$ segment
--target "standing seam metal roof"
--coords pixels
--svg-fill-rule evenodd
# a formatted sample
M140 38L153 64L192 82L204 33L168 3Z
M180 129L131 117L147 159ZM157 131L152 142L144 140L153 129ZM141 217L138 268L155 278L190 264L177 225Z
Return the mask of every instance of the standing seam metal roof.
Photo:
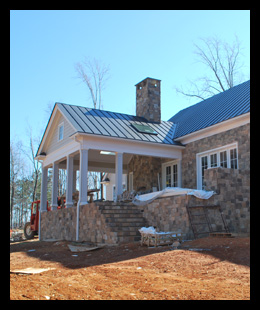
M174 133L176 129L176 125L170 121L161 121L161 123L156 123L148 122L145 118L131 115L83 107L61 103L56 103L61 111L69 121L73 125L77 132L91 134L134 140L144 141L148 142L172 145L181 145L180 143L173 140ZM133 124L148 125L158 133L156 136L151 134L138 132L132 125Z
M241 115L250 112L250 80L223 92L180 111L169 120L177 125L176 131L174 137L174 138L178 138L199 130L203 129L224 121Z

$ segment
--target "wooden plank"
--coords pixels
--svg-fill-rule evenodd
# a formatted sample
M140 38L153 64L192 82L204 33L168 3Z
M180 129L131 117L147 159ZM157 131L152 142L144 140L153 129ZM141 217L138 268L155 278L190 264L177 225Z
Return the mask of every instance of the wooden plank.
M229 237L233 237L231 233L217 232L215 233L210 233L210 237L219 237L224 238Z

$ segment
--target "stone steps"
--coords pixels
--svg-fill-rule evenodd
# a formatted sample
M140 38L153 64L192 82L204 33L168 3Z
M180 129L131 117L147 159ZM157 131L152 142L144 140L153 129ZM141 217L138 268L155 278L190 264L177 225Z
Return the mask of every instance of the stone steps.
M147 226L147 222L143 216L142 211L137 207L130 203L128 203L117 205L114 203L107 204L99 206L99 209L105 218L107 225L110 227L111 231L116 233L118 238L118 242L121 243L131 242L138 241L142 238L138 230L142 227Z

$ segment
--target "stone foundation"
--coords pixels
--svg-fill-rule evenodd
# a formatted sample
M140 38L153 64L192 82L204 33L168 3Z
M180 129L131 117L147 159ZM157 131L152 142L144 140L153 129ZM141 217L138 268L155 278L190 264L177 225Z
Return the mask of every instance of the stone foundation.
M97 203L90 203L86 205L80 206L79 227L79 241L81 242L85 241L95 243L115 244L136 241L140 239L139 229L147 224L140 209L131 203L122 203L118 204L113 202L99 202ZM62 209L54 211L44 212L41 215L41 240L53 239L73 241L76 241L76 220L77 216L76 207L66 209Z
M98 207L95 203L91 203L87 205L80 206L79 235L79 241L83 242L84 241L96 243L101 243L116 244L117 240L116 236L106 224L106 220L104 216L100 211ZM57 210L55 211L45 212L41 214L41 240L53 239L73 241L76 241L76 218L77 216L76 207L72 207L70 208Z
M91 203L80 207L79 241L84 241L96 243L116 244L124 242L129 242L136 241L138 236L138 229L144 226L154 226L160 231L174 231L183 233L185 239L192 239L194 238L186 208L186 206L203 205L220 205L222 211L227 225L231 233L246 236L250 235L250 176L249 171L243 170L236 170L218 167L205 170L205 182L207 190L213 190L218 193L207 200L199 199L193 196L188 195L159 198L147 205L138 207L135 206L131 203L119 203L107 202ZM41 213L41 240L53 239L76 241L76 207L71 208ZM220 214L217 210L209 209L208 213L213 230L222 230L224 229Z

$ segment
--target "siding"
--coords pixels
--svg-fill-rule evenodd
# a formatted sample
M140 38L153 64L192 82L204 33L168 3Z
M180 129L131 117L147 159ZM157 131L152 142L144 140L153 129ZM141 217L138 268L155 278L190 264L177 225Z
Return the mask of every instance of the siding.
M52 127L50 132L49 133L49 137L44 146L43 151L49 154L54 151L65 145L71 141L70 137L75 131L62 114L58 111L56 112L55 118L51 127ZM64 124L64 135L63 140L59 141L58 140L58 126L63 122Z

